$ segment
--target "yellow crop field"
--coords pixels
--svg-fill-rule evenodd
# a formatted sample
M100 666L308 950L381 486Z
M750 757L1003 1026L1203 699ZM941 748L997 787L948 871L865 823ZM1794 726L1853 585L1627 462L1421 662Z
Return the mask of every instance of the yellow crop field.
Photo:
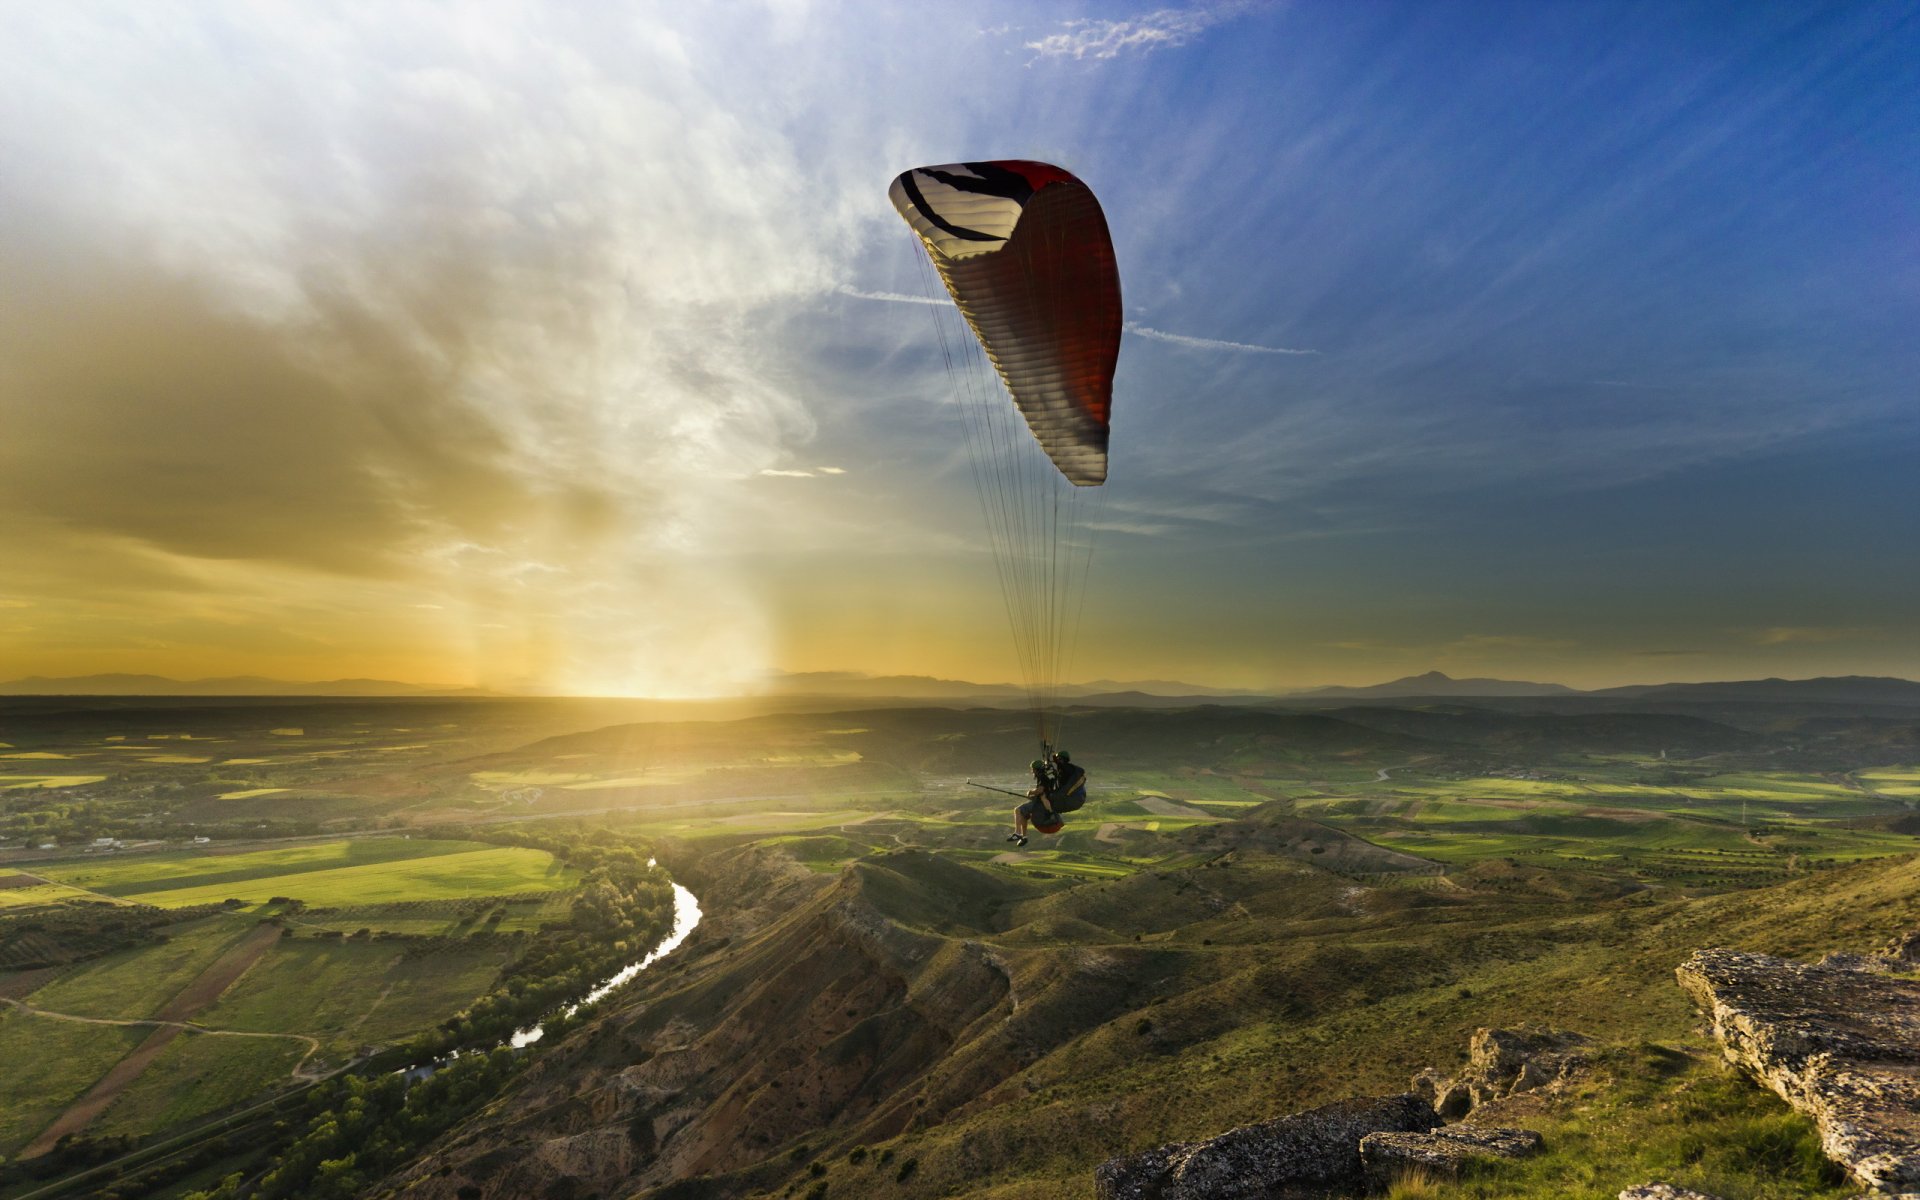
M103 775L0 774L0 789L49 788L63 788L103 782L107 777Z

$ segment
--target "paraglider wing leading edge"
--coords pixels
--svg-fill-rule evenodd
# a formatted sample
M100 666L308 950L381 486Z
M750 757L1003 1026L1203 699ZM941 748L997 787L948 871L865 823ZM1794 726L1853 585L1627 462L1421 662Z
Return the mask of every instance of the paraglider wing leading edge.
M1044 452L1067 480L1082 487L1105 482L1113 376L1123 327L1119 280L1105 215L1091 190L1068 172L1045 163L1007 160L915 168L896 177L889 194L896 208L921 239L958 309L965 317Z

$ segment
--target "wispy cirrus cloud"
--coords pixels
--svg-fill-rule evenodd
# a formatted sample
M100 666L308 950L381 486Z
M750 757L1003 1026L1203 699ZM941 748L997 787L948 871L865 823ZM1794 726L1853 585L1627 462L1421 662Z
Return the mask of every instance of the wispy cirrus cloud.
M1060 31L1023 44L1041 58L1058 58L1108 60L1127 54L1145 54L1157 50L1182 46L1214 27L1258 6L1243 2L1183 9L1166 8L1124 20L1079 19L1063 22Z
M1777 626L1763 629L1746 631L1749 639L1756 644L1765 646L1827 643L1874 637L1880 632L1876 629L1861 627L1811 627Z

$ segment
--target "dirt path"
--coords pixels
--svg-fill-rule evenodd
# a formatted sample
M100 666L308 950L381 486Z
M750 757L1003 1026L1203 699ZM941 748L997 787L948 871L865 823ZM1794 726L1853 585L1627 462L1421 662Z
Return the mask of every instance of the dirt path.
M0 1002L29 1015L49 1019L89 1024L128 1027L169 1027L201 1035L212 1036L293 1040L308 1046L310 1054L319 1048L318 1040L306 1035L283 1033L207 1029L192 1023L151 1019L116 1019L91 1017L42 1009L16 999L0 996Z
M347 1026L344 1032L350 1033L358 1029L381 1005L390 995L395 985L393 982L389 982L377 998Z
M156 1059L173 1039L189 1028L184 1022L213 1003L229 987L277 941L283 932L278 926L262 923L241 938L186 986L149 1021L110 1021L82 1018L66 1018L112 1024L154 1024L154 1030L142 1043L117 1063L22 1151L21 1158L31 1158L49 1151L65 1135L83 1130Z
M1118 843L1122 840L1119 836L1120 824L1113 822L1108 822L1101 825L1095 835L1096 840L1112 843Z

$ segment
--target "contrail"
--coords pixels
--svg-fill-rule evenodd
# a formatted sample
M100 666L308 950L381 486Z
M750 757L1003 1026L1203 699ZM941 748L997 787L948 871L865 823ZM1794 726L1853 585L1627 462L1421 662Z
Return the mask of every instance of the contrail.
M892 292L859 290L847 285L842 285L836 290L841 294L862 299L899 303L931 305L943 305L948 302L943 299Z
M1192 348L1257 353L1301 356L1320 354L1317 350L1265 346L1164 332L1129 321L1125 327L1129 332L1146 337Z

